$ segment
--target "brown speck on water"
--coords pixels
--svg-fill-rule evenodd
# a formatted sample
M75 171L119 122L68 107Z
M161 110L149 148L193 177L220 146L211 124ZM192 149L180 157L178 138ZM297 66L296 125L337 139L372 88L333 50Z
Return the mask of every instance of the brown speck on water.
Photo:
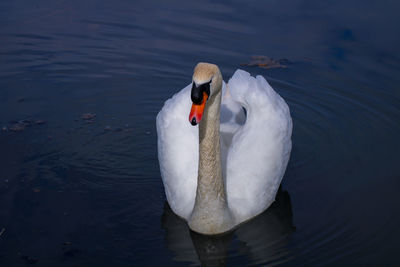
M93 120L96 116L96 114L92 113L85 113L81 115L81 119L86 120Z
M35 120L34 124L35 123L37 125L41 125L46 123L46 121L42 120Z
M26 124L18 122L19 123L16 123L10 126L9 129L11 131L15 132L19 132L25 130L26 126Z
M284 58L276 60L267 56L251 56L251 59L249 63L242 63L239 65L244 66L254 66L266 69L279 68L287 68L286 64L290 64L291 62L287 59Z
M32 189L34 191L32 192L38 193L42 190L41 189L37 187Z
M2 130L5 131L19 132L24 130L28 127L32 126L33 125L41 125L46 123L46 121L44 120L39 119L37 120L27 119L23 119L25 120L13 121L10 123L14 123L8 127L6 126L3 127Z

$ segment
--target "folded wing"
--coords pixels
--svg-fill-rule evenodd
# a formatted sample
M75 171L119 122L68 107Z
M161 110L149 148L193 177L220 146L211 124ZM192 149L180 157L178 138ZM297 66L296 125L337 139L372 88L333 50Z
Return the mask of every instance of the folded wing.
M188 219L193 209L196 192L199 151L198 132L198 126L192 126L189 122L188 118L191 107L191 99L190 97L191 85L189 85L166 101L156 120L158 140L158 156L161 174L168 202L172 210L178 215L183 218Z
M252 77L245 71L237 70L228 83L227 88L230 97L246 110L246 122L242 125L238 125L233 134L231 142L226 154L226 187L229 206L238 221L242 222L264 211L273 202L282 179L290 156L292 123L288 106L282 98L276 93L262 76Z

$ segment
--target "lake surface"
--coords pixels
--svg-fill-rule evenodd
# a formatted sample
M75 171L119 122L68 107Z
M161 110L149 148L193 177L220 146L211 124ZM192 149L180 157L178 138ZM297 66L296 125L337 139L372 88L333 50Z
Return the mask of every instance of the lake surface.
M33 1L7 0L0 3L0 154L0 266L185 266L190 265L233 266L256 265L312 266L329 265L365 266L399 266L400 184L400 62L399 1L307 1L209 1L62 1ZM229 234L221 237L209 238L189 232L185 223L173 214L166 203L157 157L155 118L166 99L191 82L192 69L199 60L219 64L226 82L237 68L264 76L289 105L294 124L292 154L277 200L265 213ZM287 68L269 69L239 65L250 61L257 54L285 60Z

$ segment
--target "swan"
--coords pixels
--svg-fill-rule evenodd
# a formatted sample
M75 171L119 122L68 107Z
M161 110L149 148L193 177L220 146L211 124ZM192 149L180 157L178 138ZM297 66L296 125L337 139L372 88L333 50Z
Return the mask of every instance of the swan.
M212 235L225 233L265 211L274 200L290 157L291 147L292 122L288 105L272 88L262 76L252 77L247 71L237 70L226 85L218 66L210 63L198 63L194 70L192 82L171 98L167 100L156 118L158 155L161 175L167 200L174 213L186 220L190 229L201 234Z

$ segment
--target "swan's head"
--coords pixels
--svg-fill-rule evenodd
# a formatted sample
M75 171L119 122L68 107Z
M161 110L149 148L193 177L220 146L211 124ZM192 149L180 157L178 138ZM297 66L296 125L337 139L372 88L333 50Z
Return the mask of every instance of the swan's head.
M207 100L211 98L221 91L222 85L222 77L219 69L216 65L208 63L198 63L194 70L193 79L193 83L191 93L192 106L189 117L189 121L193 126L200 123L206 104Z

